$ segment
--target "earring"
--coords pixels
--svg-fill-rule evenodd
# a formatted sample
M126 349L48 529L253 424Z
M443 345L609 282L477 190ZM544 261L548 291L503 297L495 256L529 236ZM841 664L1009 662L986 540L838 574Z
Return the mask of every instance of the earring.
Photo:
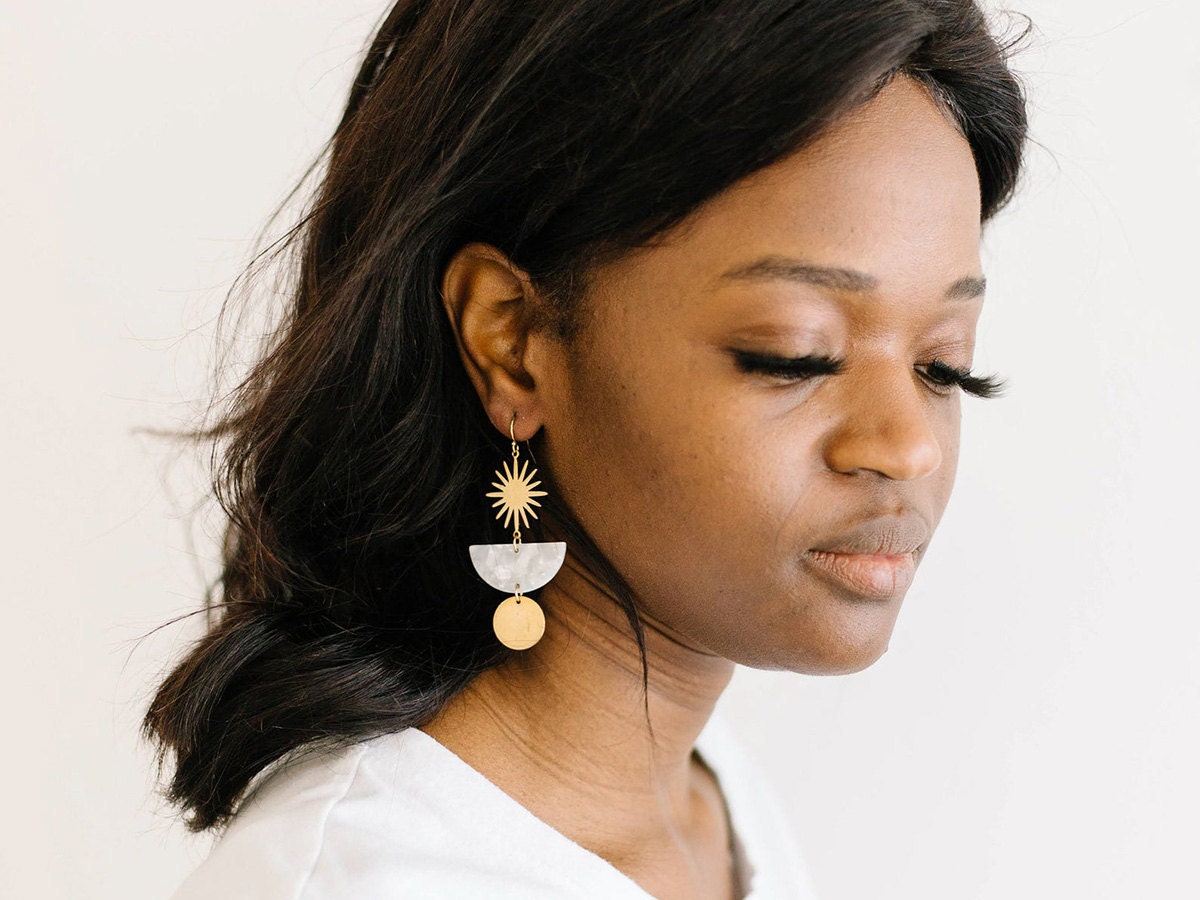
M506 461L503 473L496 471L497 481L492 483L498 490L485 495L498 498L492 505L500 508L495 518L503 516L506 529L511 519L514 527L513 543L474 545L468 547L472 562L478 574L492 587L511 593L496 609L493 616L493 629L500 642L511 649L524 650L536 644L545 632L545 618L541 607L523 592L541 588L556 575L565 560L566 542L540 542L522 545L519 523L529 526L528 516L538 517L533 507L542 505L534 498L548 494L534 489L542 482L532 480L538 470L528 470L528 461L518 470L519 450L514 431L515 411L509 425L512 444L512 469Z

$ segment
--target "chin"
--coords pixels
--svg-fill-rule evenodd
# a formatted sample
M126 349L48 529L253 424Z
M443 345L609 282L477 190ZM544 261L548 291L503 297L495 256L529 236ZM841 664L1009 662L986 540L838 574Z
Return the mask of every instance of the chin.
M891 622L886 627L858 628L832 626L811 628L794 643L774 648L780 663L769 667L808 675L843 675L856 673L866 669L879 660L887 652L892 634Z
M852 674L865 670L881 658L888 650L890 634L876 641L864 642L846 642L814 645L810 643L801 645L762 647L757 654L739 654L731 659L739 664L758 669L767 670L786 671L815 676Z
M888 641L883 641L879 646L865 647L850 647L838 648L822 654L814 663L801 670L804 674L817 675L844 675L856 673L865 670L881 658L888 648Z

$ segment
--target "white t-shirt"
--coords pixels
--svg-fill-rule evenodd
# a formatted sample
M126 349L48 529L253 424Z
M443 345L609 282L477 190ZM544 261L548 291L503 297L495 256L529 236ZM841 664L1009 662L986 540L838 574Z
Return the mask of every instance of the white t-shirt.
M408 728L335 751L299 755L265 771L255 782L228 826L205 859L181 885L171 900L426 900L647 900L653 896L599 855L589 851L537 817L433 737L416 728ZM770 788L727 723L714 713L697 739L695 749L719 781L727 806L748 900L812 900L816 898L791 825Z

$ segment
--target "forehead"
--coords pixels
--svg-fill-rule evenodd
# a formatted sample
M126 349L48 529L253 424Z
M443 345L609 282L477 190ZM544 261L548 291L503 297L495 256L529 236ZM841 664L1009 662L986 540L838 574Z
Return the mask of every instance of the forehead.
M676 281L685 274L692 286L716 291L729 283L720 274L741 263L768 254L799 257L820 265L858 270L875 276L882 291L927 291L934 284L939 292L957 279L979 272L980 202L978 178L970 145L919 83L900 76L869 101L840 119L814 143L741 181L707 202L647 261L660 277Z

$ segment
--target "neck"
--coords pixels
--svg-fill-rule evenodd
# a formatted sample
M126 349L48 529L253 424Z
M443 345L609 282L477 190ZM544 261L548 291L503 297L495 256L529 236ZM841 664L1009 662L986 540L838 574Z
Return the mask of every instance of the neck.
M636 857L648 847L684 843L707 816L697 802L699 775L691 757L693 745L733 673L734 663L693 644L672 629L642 613L647 655L649 728L643 698L641 657L630 624L618 602L568 553L562 569L537 597L546 617L546 630L538 644L478 677L422 729L441 742L545 821L607 858Z

